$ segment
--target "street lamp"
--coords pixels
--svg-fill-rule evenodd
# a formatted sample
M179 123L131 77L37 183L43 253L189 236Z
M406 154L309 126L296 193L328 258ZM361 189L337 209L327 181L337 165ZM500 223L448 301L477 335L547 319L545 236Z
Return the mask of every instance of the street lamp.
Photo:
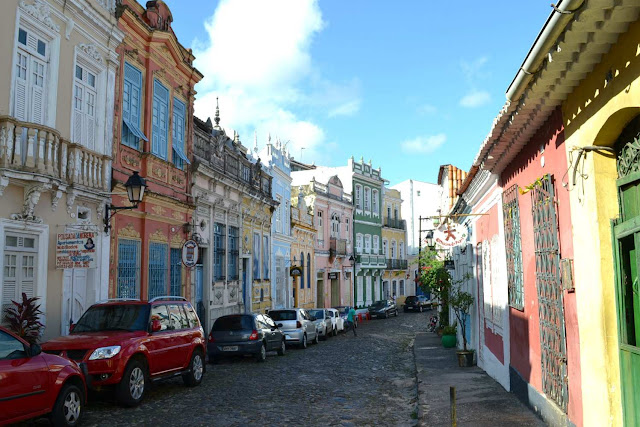
M434 231L432 230L427 230L426 235L425 242L429 248L429 249L433 249L434 247Z
M114 206L107 203L105 207L104 232L108 234L110 227L111 229L110 220L119 210L129 210L137 208L139 203L141 203L143 199L146 186L146 182L144 178L140 177L137 171L134 171L132 176L130 176L125 184L125 187L127 191L128 198L132 206L120 207L122 206ZM111 210L113 213L109 214Z

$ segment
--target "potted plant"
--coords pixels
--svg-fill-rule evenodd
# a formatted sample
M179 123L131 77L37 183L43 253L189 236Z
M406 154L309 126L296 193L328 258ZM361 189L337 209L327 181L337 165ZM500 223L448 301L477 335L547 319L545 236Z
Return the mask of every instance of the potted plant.
M26 294L22 292L22 303L12 301L12 306L6 309L4 316L4 322L8 325L8 329L15 333L30 344L34 344L38 341L42 329L44 325L39 320L42 313L40 309L40 305L35 303L39 297L27 298Z
M469 292L463 291L455 287L451 293L449 302L456 316L457 322L460 325L463 342L463 349L457 351L459 367L474 366L474 351L467 349L467 343L466 332L467 324L466 320L469 315L470 309L474 302L474 298Z
M437 253L433 250L429 250L421 253L420 260L419 285L425 293L430 293L432 300L437 300L439 303L439 331L449 324L449 297L451 289L451 277L444 265L444 261L437 259Z
M448 348L452 348L456 346L457 338L457 330L456 325L450 326L452 325L448 325L443 328L443 332L441 340L443 347Z

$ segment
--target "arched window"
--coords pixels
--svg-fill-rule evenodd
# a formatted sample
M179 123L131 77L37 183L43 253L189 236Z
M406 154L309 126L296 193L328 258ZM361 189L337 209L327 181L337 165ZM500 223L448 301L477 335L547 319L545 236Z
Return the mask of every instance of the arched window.
M300 257L301 261L300 268L301 266L300 284L300 288L303 289L304 287L304 254L302 251Z
M310 253L307 253L307 288L311 288L311 270Z
M339 238L340 236L340 221L339 217L337 213L333 213L331 216L331 237L335 238Z

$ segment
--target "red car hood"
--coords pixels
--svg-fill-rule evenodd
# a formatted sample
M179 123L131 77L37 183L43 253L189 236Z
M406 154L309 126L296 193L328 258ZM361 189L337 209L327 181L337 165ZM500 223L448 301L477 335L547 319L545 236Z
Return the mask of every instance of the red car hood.
M144 337L149 334L144 331L136 331L132 332L122 331L104 331L100 332L92 332L73 334L66 336L62 336L48 341L42 344L43 351L62 350L87 349L118 345L124 346L129 341Z

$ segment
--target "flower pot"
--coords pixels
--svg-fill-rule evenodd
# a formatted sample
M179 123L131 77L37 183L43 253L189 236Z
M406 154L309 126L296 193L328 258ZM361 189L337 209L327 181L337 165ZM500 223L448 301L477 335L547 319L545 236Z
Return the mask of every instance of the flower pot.
M444 348L451 348L455 347L457 339L456 335L442 335L441 342Z
M458 360L458 363L460 367L470 367L475 365L474 358L474 352L472 351L467 351L461 350L456 352Z

